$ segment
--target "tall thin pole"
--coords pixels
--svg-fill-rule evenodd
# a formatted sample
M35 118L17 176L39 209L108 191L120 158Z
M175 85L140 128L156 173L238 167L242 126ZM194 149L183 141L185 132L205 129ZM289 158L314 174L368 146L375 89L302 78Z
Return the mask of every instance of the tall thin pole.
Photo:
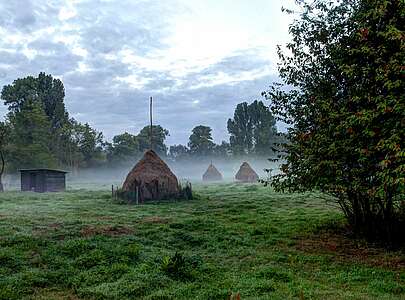
M152 127L153 124L152 119L152 115L153 111L152 110L152 105L153 99L154 98L150 97L150 149L153 150L153 140L152 136L153 132Z

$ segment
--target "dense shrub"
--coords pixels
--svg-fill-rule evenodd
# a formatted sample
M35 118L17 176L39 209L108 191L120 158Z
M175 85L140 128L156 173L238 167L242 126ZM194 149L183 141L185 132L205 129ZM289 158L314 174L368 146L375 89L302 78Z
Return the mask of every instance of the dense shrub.
M403 75L405 56L405 2L398 0L357 0L353 1L318 1L302 4L302 11L290 28L292 39L285 52L279 48L280 65L279 70L283 82L291 87L287 90L276 84L264 95L271 101L271 108L278 118L291 126L288 131L289 143L283 146L286 152L280 174L272 177L272 185L278 190L301 191L316 189L334 195L338 203L355 231L371 239L397 244L404 240L405 172L405 88Z

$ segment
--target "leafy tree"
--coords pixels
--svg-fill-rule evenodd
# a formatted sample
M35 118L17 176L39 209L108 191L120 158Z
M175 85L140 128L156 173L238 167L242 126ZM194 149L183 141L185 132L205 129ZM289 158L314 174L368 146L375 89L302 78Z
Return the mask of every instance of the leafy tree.
M37 79L38 83L38 95L44 105L45 112L50 119L51 123L51 127L53 130L60 129L68 120L68 114L65 108L64 101L65 93L64 86L61 80L53 78L51 75L47 75L44 73L40 73Z
M38 167L53 167L57 165L57 162L50 149L51 133L51 127L50 122L44 111L42 104L37 101L28 101L18 113L12 113L8 115L10 122L11 129L9 151L11 153L10 162L14 171L19 168Z
M142 151L139 151L139 143L136 136L126 132L122 134L113 137L113 143L108 146L107 153L107 160L111 163L116 163L125 162L131 160L133 160L141 155Z
M51 123L51 128L54 130L61 128L64 123L68 121L68 115L65 108L64 101L65 93L63 83L58 79L54 79L51 75L47 75L44 73L40 73L37 78L30 76L15 80L13 84L4 86L0 97L5 101L4 103L9 106L9 110L14 113L19 113L27 102L37 101L43 104L43 108Z
M78 122L72 118L67 122L63 126L59 131L59 138L58 138L62 151L57 152L59 161L61 165L67 167L75 172L78 171L79 165L83 165L82 164L83 157L79 151L79 147L75 138L75 129Z
M190 150L190 155L201 156L210 156L213 152L214 144L211 133L212 129L207 126L200 125L193 128L192 133L189 138L188 146Z
M157 153L162 156L167 156L167 147L164 142L169 133L170 132L159 125L152 125L152 138L153 150ZM145 126L140 132L137 137L139 144L139 149L142 153L146 150L150 149L150 126Z
M273 185L279 190L302 191L317 189L333 195L356 232L363 233L370 238L378 238L394 244L396 234L403 236L404 221L405 163L404 145L405 137L405 93L403 77L405 54L405 2L397 0L358 0L354 1L316 1L311 4L303 3L301 16L290 26L291 42L287 44L288 53L278 49L281 62L279 67L280 77L292 88L287 91L277 84L264 94L271 100L272 110L279 118L291 126L288 132L289 143L285 145L287 162L281 166L283 173L273 179Z
M15 80L12 84L4 86L1 93L1 97L8 106L9 112L8 116L11 128L8 156L12 171L22 167L35 167L67 166L75 171L80 167L90 167L98 165L104 160L102 134L93 129L87 124L80 124L75 119L70 119L64 105L64 99L65 93L62 81L44 73L40 73L37 77L30 76Z
M1 98L5 101L4 104L8 106L9 111L16 113L20 112L23 108L25 104L29 102L31 103L38 100L38 90L37 86L38 86L36 78L32 76L28 76L28 77L20 79L14 80L13 84L4 86L1 93Z
M228 142L224 141L223 140L221 144L215 144L213 150L213 155L217 157L221 157L225 158L230 156L231 150L230 144Z
M74 155L79 158L75 164L77 168L81 166L84 167L94 167L99 165L104 159L104 149L103 134L90 127L88 123L82 124L76 121L73 121L72 132L72 140L74 147Z
M254 101L249 107L249 111L251 118L253 126L253 135L254 153L258 155L265 155L271 153L271 149L277 138L277 131L275 125L276 121L268 107L264 105L262 101Z
M253 126L251 118L250 119L249 108L247 102L242 103L238 104L235 110L233 119L228 119L227 125L228 131L230 134L230 143L232 151L234 155L239 155L248 154L253 152Z
M189 154L189 150L186 146L179 144L180 145L176 145L170 146L169 151L169 156L172 160L177 161L182 160L188 158Z
M1 97L8 108L11 114L16 116L27 110L26 106L31 107L34 102L41 106L49 121L50 127L50 132L49 149L57 159L58 161L63 162L67 155L66 150L66 136L64 136L64 128L69 125L69 118L64 103L64 99L65 93L63 84L60 79L55 79L50 75L41 72L37 77L29 76L15 80L12 84L4 86L1 93Z
M232 151L235 155L248 155L252 154L263 155L271 153L271 148L277 133L275 125L276 121L268 107L265 106L262 101L255 101L249 105L245 102L238 104L235 110L233 119L229 119L227 125L228 131L230 134L230 144Z

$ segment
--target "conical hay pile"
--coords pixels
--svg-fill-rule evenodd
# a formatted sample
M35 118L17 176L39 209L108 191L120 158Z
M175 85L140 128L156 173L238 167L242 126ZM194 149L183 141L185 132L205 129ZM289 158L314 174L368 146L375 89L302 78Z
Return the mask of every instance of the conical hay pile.
M208 168L202 177L203 181L220 181L223 179L222 175L213 164L210 164Z
M164 199L177 198L179 194L179 189L178 180L164 161L152 150L148 150L143 157L134 167L127 176L123 186L122 190L128 192L136 192L136 186L138 189L138 201L142 202L150 200L160 200Z
M235 179L244 182L254 182L258 181L259 177L257 174L250 166L247 162L243 162L243 164L241 165L239 170L235 176Z

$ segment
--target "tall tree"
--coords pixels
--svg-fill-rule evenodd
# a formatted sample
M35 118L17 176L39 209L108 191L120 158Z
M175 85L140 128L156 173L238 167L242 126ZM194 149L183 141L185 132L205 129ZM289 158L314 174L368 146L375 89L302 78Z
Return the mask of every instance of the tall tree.
M188 158L189 154L189 150L186 146L179 144L180 145L176 145L170 146L169 151L169 156L172 160L177 161L182 160Z
M1 97L9 110L8 117L11 129L9 148L9 159L12 171L18 168L39 166L43 167L54 166L66 166L76 171L80 167L92 167L98 165L105 159L103 151L104 144L102 135L87 124L82 124L69 117L64 104L65 91L62 81L44 73L40 73L37 77L30 76L15 80L12 84L4 86L1 93Z
M108 146L107 151L107 159L111 165L112 164L125 162L136 159L143 153L139 149L139 144L138 140L136 136L126 132L124 133L113 137L113 143Z
M64 101L65 91L62 81L44 73L39 73L38 77L29 76L15 80L11 85L4 86L2 90L1 97L4 101L5 105L8 105L10 111L14 113L20 112L23 108L25 104L34 101L40 102L43 106L45 114L47 115L51 124L51 128L54 130L61 128L64 123L68 121L68 115L65 108Z
M230 156L231 152L230 144L228 142L224 141L222 141L221 144L215 144L213 150L213 155L217 157L226 158Z
M215 145L213 141L211 133L212 129L207 126L200 125L193 128L192 133L189 138L188 146L190 150L190 155L201 156L207 156L212 155L214 146Z
M40 73L37 78L38 86L38 96L41 101L44 105L45 112L49 118L51 123L51 127L53 130L57 130L61 128L68 120L68 114L65 108L64 102L65 92L64 86L61 80L54 78L50 75L46 75L45 73Z
M165 144L165 140L168 135L169 137L169 130L165 129L159 125L152 125L152 147L154 151L160 155L165 156L167 155L167 147ZM150 148L150 125L144 127L137 136L140 151L142 152Z
M238 155L249 155L254 154L261 155L270 154L272 145L274 141L277 132L275 125L276 121L268 107L265 106L262 101L255 101L249 105L245 102L238 104L235 110L233 119L229 119L227 125L228 131L230 134L230 144L233 154Z
M53 167L57 165L56 159L49 147L51 139L51 126L48 118L44 111L43 106L39 101L27 101L18 113L12 113L8 115L11 127L10 140L9 150L12 155L10 158L10 162L14 171L18 168L25 167Z
M403 237L404 220L405 164L405 88L403 77L405 54L405 2L398 0L358 0L354 1L317 1L310 4L303 2L301 15L290 27L292 41L287 44L288 54L279 49L281 63L279 67L280 77L292 88L286 91L276 84L266 93L274 113L289 126L286 163L282 165L283 173L273 178L273 185L279 190L302 191L316 189L334 195L352 227L370 238L380 238L393 244L395 233Z
M103 138L103 134L92 128L90 126L88 123L82 124L78 122L74 121L72 133L72 141L75 148L74 152L75 156L79 158L76 167L86 167L86 168L98 166L104 159L104 153L103 149L104 145Z
M239 104L238 104L235 110L233 119L228 119L227 126L228 131L230 134L230 143L232 151L234 155L238 155L249 154L253 152L253 127L249 112L248 103L244 102Z
M277 138L277 131L275 126L276 122L274 117L267 106L264 105L262 101L255 101L249 105L249 111L251 118L253 126L253 135L254 153L258 155L264 155L269 154L273 151L271 149Z
M32 76L28 76L28 77L16 79L11 85L7 85L3 87L1 94L1 98L4 100L4 104L8 106L9 111L13 113L17 113L21 111L26 103L36 101L38 100L38 83L36 78Z
M54 155L61 161L66 157L66 150L64 136L64 127L68 126L69 120L68 114L65 108L64 101L65 92L63 84L60 80L41 72L37 77L30 76L23 78L16 79L12 84L4 86L1 93L1 97L8 106L10 114L15 115L22 113L27 105L31 106L34 102L41 106L49 121L51 137L49 141L49 148Z

